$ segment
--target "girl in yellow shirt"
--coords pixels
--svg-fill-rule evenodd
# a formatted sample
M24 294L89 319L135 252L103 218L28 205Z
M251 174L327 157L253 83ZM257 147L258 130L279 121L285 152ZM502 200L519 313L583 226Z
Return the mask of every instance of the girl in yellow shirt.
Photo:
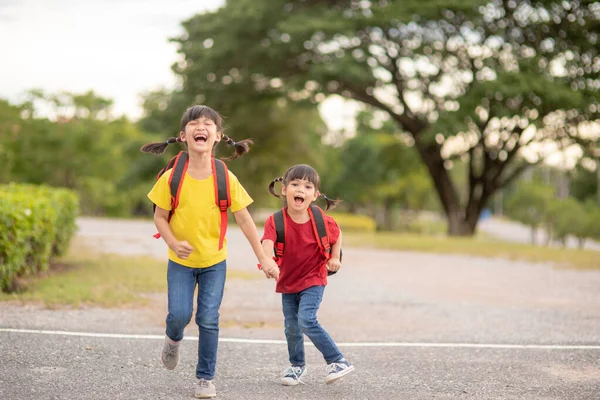
M168 314L166 318L166 336L161 356L162 361L167 369L175 369L179 360L179 344L183 337L184 329L191 320L195 287L198 286L196 321L199 331L198 361L196 371L197 382L195 394L198 398L216 397L216 390L212 381L215 374L219 329L219 312L225 284L227 251L226 238L220 247L221 213L215 202L215 185L212 168L215 147L222 139L237 149L230 160L247 152L250 139L238 142L223 134L221 115L208 106L197 105L187 109L182 117L179 137L170 139L163 143L142 146L142 151L161 154L169 143L182 142L187 144L189 163L180 189L177 210L170 219L171 195L169 180L173 170L166 171L158 180L147 196L156 205L154 219L157 229L169 248L168 277ZM251 246L267 278L278 279L279 270L275 262L263 252L256 227L247 209L253 201L234 174L228 171L231 203L230 208L238 224Z

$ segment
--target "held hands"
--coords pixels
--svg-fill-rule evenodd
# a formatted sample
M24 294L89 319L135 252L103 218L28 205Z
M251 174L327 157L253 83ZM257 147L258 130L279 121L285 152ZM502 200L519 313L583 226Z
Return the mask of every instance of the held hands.
M277 264L273 259L268 258L261 263L261 268L268 279L273 278L278 281L280 272L279 268Z
M186 241L178 241L173 244L173 245L169 247L174 251L178 258L183 259L187 259L193 250L193 247Z
M332 258L327 261L327 270L329 271L336 272L340 269L341 265L340 259L338 258Z

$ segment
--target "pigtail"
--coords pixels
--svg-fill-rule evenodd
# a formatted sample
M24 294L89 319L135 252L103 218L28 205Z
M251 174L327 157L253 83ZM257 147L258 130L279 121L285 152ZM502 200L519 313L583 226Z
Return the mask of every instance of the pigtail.
M140 150L141 152L150 153L157 155L163 154L167 146L172 143L181 142L181 139L178 137L172 137L164 142L156 143L151 143L143 145Z
M268 189L269 193L276 197L281 199L283 196L280 194L275 193L274 188L275 183L283 180L283 177L280 177L273 179L270 184Z
M326 209L324 210L328 211L327 210L335 208L336 205L343 201L340 199L333 199L329 198L324 194L320 195L323 197L326 202Z
M241 156L249 151L249 146L254 143L252 139L246 139L236 142L231 138L223 133L223 139L228 144L234 147L235 149L234 153L229 157L223 157L220 159L227 160L232 160L240 156Z

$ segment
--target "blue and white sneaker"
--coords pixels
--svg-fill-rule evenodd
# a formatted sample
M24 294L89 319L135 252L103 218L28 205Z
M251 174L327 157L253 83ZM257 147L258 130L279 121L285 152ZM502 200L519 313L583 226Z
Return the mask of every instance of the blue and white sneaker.
M331 363L327 365L326 370L327 374L325 378L325 383L330 384L338 380L354 370L354 366L353 366L344 358L336 362Z
M300 378L305 375L307 371L306 366L296 366L292 365L286 369L283 373L282 380L282 384L286 386L294 386L304 382L301 381Z

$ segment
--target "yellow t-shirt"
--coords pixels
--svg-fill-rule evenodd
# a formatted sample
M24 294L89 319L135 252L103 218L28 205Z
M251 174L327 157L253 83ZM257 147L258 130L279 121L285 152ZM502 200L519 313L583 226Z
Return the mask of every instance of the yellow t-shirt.
M177 257L175 253L169 248L169 259L184 266L195 268L205 268L216 264L226 259L227 255L226 238L220 251L219 243L221 220L220 211L215 202L214 176L201 180L194 179L187 172L180 191L179 204L170 221L170 228L178 241L186 240L194 249L188 258L184 260ZM148 194L148 198L159 207L166 210L171 210L171 199L169 183L172 168L163 174ZM251 204L253 200L239 182L237 178L232 172L228 171L230 188L231 205L230 210L235 213Z

